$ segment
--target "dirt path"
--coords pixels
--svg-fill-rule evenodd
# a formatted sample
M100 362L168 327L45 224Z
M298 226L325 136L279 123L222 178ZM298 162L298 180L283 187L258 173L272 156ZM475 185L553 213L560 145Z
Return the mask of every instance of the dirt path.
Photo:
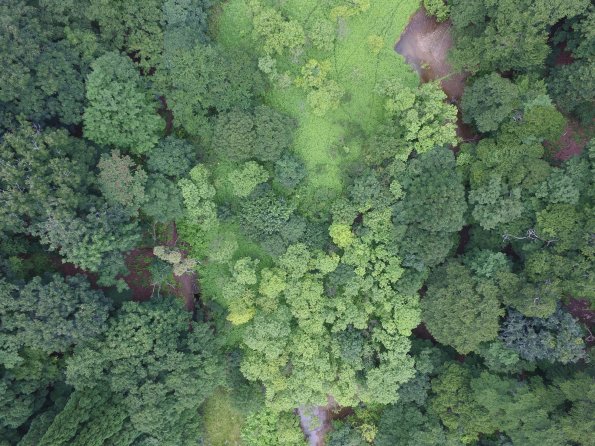
M418 73L423 82L438 80L451 103L458 105L464 91L467 73L454 73L452 68L447 59L448 52L453 44L450 32L451 21L437 22L433 17L426 15L425 8L420 8L411 18L409 23L395 46L395 51L403 56L408 64L412 66ZM475 141L479 136L475 134L470 126L462 122L461 116L459 111L457 122L457 134L463 142Z
M297 409L300 420L301 427L308 440L310 446L324 446L324 437L331 428L329 412L329 406L302 407Z
M186 309L190 312L194 312L195 308L195 295L198 291L197 280L197 274L193 272L191 273L186 273L180 276L174 275L174 279L176 282L176 286L174 294L183 298ZM177 229L175 222L173 222L172 237L167 243L168 246L175 246L178 238ZM186 256L188 252L181 250L182 254Z

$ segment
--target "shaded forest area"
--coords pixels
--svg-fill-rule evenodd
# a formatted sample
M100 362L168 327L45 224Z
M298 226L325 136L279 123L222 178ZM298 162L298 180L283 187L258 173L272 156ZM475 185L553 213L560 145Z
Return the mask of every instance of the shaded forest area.
M595 145L592 141L595 91L595 14L589 0L335 0L3 0L0 7L0 446L300 445L375 446L586 446L593 445L595 392L592 345L595 316Z

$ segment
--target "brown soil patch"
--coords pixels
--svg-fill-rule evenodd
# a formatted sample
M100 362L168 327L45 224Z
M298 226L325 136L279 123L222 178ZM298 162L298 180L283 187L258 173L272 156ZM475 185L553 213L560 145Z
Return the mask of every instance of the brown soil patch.
M180 276L173 275L176 282L176 286L174 292L175 295L180 297L184 300L186 309L191 312L194 312L195 308L195 294L198 294L197 275L194 271L191 273L186 273ZM178 238L177 229L175 222L173 222L172 225L171 239L165 243L169 246L176 246ZM181 253L185 256L187 256L187 252L181 249Z
M564 161L574 156L580 155L590 139L590 134L592 134L592 130L586 130L580 126L575 120L569 120L564 132L558 140L554 142L547 142L543 145L553 154L553 159L560 161Z
M437 342L424 323L422 321L417 327L412 330L412 334L419 339L426 340L430 340L432 343L437 344Z
M589 301L581 299L570 298L568 303L565 306L568 311L577 319L582 323L583 323L588 332L585 340L589 346L595 345L595 337L593 333L595 322L595 311L591 307Z
M54 268L64 276L67 277L78 275L84 275L88 279L90 284L93 289L105 289L102 287L97 284L98 276L97 274L86 271L78 267L71 263L63 263L61 258L58 256L52 256L50 260Z
M574 61L572 54L566 50L566 43L564 42L556 46L557 51L554 62L555 66L572 64Z
M139 248L131 250L126 257L126 265L130 273L123 278L129 287L132 293L132 300L139 302L148 300L152 297L153 291L151 284L151 275L148 268L154 255L151 248Z
M165 119L166 126L164 131L166 135L170 135L173 129L173 118L174 120L173 112L168 106L165 96L160 96L159 99L162 105L158 113Z
M395 47L395 51L404 56L406 62L412 66L419 74L423 83L439 79L443 90L451 101L458 101L463 94L467 73L454 73L452 67L447 61L448 52L452 45L452 38L450 33L451 21L438 22L432 17L427 15L424 8L420 8L413 16Z

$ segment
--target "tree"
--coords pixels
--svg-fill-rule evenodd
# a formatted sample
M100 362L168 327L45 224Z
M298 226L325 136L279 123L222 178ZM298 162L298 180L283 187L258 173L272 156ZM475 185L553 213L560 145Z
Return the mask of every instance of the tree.
M228 182L231 184L234 195L241 198L244 198L251 194L254 189L260 184L261 184L269 180L269 174L267 170L256 162L252 161L244 164L242 168L232 171L228 176Z
M591 123L594 117L593 110L591 105L595 97L595 83L593 80L595 76L595 70L592 63L588 60L581 60L568 65L561 66L554 69L548 80L548 85L552 96L559 108L567 113L571 113L579 118L583 123L587 124Z
M409 160L403 172L396 172L394 176L402 187L401 192L393 184L393 189L404 196L394 206L394 224L400 225L404 234L399 251L405 265L421 271L442 262L456 243L456 233L462 229L466 210L465 194L461 176L456 170L454 157L451 151L444 148L437 148Z
M164 127L163 121L156 112L157 108L157 102L147 91L135 67L130 59L115 52L109 52L97 59L91 66L93 70L89 75L87 81L87 99L89 103L83 115L86 137L100 144L113 145L124 150L139 154L145 153L157 143L160 133Z
M306 167L302 161L296 157L291 155L283 155L275 164L275 173L273 179L273 181L279 184L283 187L289 190L293 190L304 180L307 175Z
M55 118L63 124L79 124L82 116L85 92L84 78L89 70L89 62L74 42L70 42L63 29L45 8L17 0L8 0L1 5L0 14L4 18L0 33L0 60L5 69L0 77L1 88L0 93L0 104L2 104L2 129L14 128L17 123L16 116L22 115L27 119L40 123L49 123ZM77 29L79 25L86 26L86 22L72 13L70 26Z
M299 426L299 418L293 414L285 412L280 413L271 411L267 409L263 409L248 416L242 428L241 434L242 442L247 446L297 446L306 444L303 434Z
M435 148L450 145L456 145L458 141L456 134L456 117L457 111L455 106L446 103L446 96L437 83L424 83L415 90L410 89L404 86L397 80L391 80L378 87L378 92L385 97L385 109L387 113L402 130L402 138L410 144L410 150L413 149L420 153L426 152Z
M450 11L449 6L445 4L444 0L424 0L423 5L426 10L428 14L435 17L437 21L441 22L446 20L449 16Z
M5 134L0 143L0 203L0 229L14 233L31 233L34 226L46 220L49 213L60 212L72 212L94 200L89 197L89 189L94 181L93 176L87 173L93 169L94 161L94 152L91 146L87 146L82 140L70 137L62 130L37 131L24 121L21 126L13 132Z
M254 62L245 53L229 51L223 52L217 46L197 44L190 48L177 48L165 56L164 63L159 66L155 74L155 89L167 98L169 105L175 116L174 125L182 128L190 135L205 136L209 133L207 117L228 112L234 108L248 109L261 91L263 80Z
M98 164L99 173L98 176L98 182L103 195L108 203L115 206L120 206L124 209L129 210L132 215L136 214L140 206L146 201L145 190L145 184L147 180L147 176L143 169L137 166L129 156L125 155L121 156L119 150L114 150L109 157L105 154L102 155Z
M215 204L212 200L215 195L215 190L210 183L210 173L204 165L198 164L189 172L190 179L184 178L178 181L178 185L181 191L187 211L187 218L193 223L203 226L204 230L208 230L217 225L217 217Z
M542 0L505 1L495 2L481 0L470 2L463 0L449 1L450 15L453 25L454 46L450 56L456 68L472 72L506 71L511 70L523 72L538 71L543 67L550 50L547 44L548 28L566 17L572 17L583 12L588 6L589 2L581 0L569 2Z
M9 429L11 433L19 430L23 435L28 429L32 437L36 426L44 420L52 417L69 391L63 383L63 356L69 356L76 345L83 345L100 336L106 329L110 305L101 291L92 290L87 280L82 276L63 278L54 274L46 281L38 277L25 284L13 284L0 279L0 317L2 324L0 331L0 395L0 430Z
M471 380L474 372L469 368L455 362L449 362L443 369L431 382L431 388L433 395L430 401L428 411L432 415L437 416L448 430L454 433L462 444L472 444L477 441L480 434L490 435L498 429L498 425L487 409L475 401L471 386Z
M164 223L181 220L185 215L185 209L181 191L177 184L163 175L157 174L153 174L148 177L145 193L146 199L141 208L143 213L160 223Z
M554 314L546 318L526 318L520 313L511 309L503 323L500 337L507 347L515 351L524 359L531 361L546 360L552 362L560 362L564 364L575 362L585 358L585 345L582 339L582 331L576 320L569 314L558 308Z
M40 441L39 445L86 444L101 444L105 441L116 441L120 444L133 444L136 438L144 438L170 445L199 442L198 422L198 408L215 388L222 383L223 369L217 357L217 346L207 325L190 322L181 304L171 300L155 299L143 304L127 302L111 321L104 338L78 349L67 363L66 380L75 389L65 407L55 418ZM79 410L86 407L93 410Z
M161 24L163 17L162 8L163 0L150 0L142 4L133 4L123 3L116 0L89 0L89 4L85 9L85 14L89 20L97 23L99 27L99 39L112 50L123 50L127 53L135 55L138 64L145 70L158 65L161 61L161 55L163 44L163 30Z
M122 280L115 277L127 272L122 252L128 251L135 247L140 238L137 223L130 221L129 213L121 208L105 206L98 208L90 208L89 213L81 217L67 213L48 216L47 220L36 225L33 234L39 237L41 243L48 246L49 251L58 251L63 257L63 262L69 262L82 269L101 274L97 283L107 286L117 285L119 289L126 289L126 284Z
M305 33L300 23L295 20L286 20L275 8L263 6L258 0L254 0L250 2L253 13L253 32L256 38L263 40L263 48L266 54L282 54L286 49L291 50L297 49L305 44Z
M168 136L160 141L148 154L146 165L149 171L157 174L161 174L176 180L186 176L192 167L196 164L197 152L196 147L186 140L179 139L172 136Z
M252 112L235 109L230 112L219 116L216 123L212 142L212 146L218 158L240 161L255 159L265 162L275 162L280 158L282 153L289 149L293 141L293 130L296 124L289 116L282 114L267 106L259 106Z
M462 444L459 439L454 436L448 438L444 428L441 424L439 419L436 415L425 412L411 403L407 404L399 402L399 403L385 407L382 411L378 427L378 433L375 439L375 445L382 446L402 445L405 446L429 446L440 444L447 446L458 446Z
M475 80L470 86L465 89L461 104L463 112L464 121L468 123L474 122L478 130L484 133L492 131L496 131L501 123L512 115L512 112L519 108L520 104L519 98L520 94L517 86L509 80L500 76L496 73L491 73Z
M454 347L458 352L465 354L478 349L480 343L493 340L498 335L499 325L499 319L504 313L498 300L498 288L494 283L474 277L467 268L456 262L451 261L433 272L428 282L428 289L422 301L422 317L432 335L440 342Z
M88 281L82 275L64 279L55 274L48 283L43 283L40 277L36 277L25 285L20 287L1 281L2 308L0 312L2 319L2 335L3 365L10 368L22 361L18 356L20 349L27 348L42 351L47 355L68 352L71 347L83 343L87 340L98 336L104 331L110 305L101 292L90 289Z

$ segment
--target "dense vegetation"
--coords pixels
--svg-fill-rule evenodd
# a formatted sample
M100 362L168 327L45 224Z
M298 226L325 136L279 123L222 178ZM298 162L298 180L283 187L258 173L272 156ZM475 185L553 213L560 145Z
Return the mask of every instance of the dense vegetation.
M392 47L420 3L415 0L3 0L0 9L0 446L306 445L296 408L303 414L323 406L336 413L325 443L330 446L391 445L576 446L593 444L595 396L591 325L595 300L595 143L586 140L592 130L595 93L594 8L588 0L424 0L425 9L440 21L450 20L454 45L449 56L454 69L468 74L462 99L447 98L438 82L423 83ZM558 140L573 127L585 150L561 157ZM476 136L463 142L456 129L463 121Z

